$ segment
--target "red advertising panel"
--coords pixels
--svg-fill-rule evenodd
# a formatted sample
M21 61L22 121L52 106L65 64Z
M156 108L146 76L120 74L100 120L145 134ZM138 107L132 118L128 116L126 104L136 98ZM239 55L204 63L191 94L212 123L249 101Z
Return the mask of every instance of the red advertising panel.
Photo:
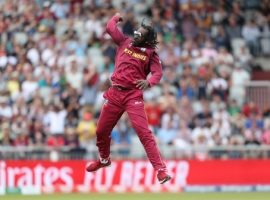
M173 160L167 161L168 170L174 179L163 186L158 183L155 172L148 161L135 160L137 161L114 161L111 167L100 170L95 173L88 173L85 171L86 161L61 161L57 162L43 161L0 161L0 188L27 188L31 187L38 188L43 192L55 192L55 190L64 192L77 191L81 192L98 191L109 191L120 192L135 191L140 192L149 191L153 192L157 191L181 191L185 186L200 185L252 185L261 184L270 185L270 160L248 160L208 161L195 161Z
M187 183L190 184L204 185L206 184L210 185L233 184L242 185L265 184L270 184L270 160L229 160L225 161L219 160L213 160L211 161L189 161L190 172L187 179Z

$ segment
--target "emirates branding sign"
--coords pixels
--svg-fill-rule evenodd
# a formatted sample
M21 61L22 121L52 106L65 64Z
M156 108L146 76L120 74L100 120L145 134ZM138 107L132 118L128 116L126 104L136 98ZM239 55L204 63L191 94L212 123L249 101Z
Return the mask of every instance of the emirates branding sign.
M111 167L102 169L94 173L89 173L85 171L85 167L88 163L85 161L76 160L78 161L61 161L57 162L45 161L0 161L0 194L11 192L18 192L26 194L34 194L60 192L167 192L173 192L203 190L220 191L237 187L253 190L270 190L270 160L210 160L206 161L188 160L169 160L166 162L169 174L173 177L172 180L161 186L156 177L156 173L148 161L138 160L113 161Z
M54 192L55 190L66 191L79 191L83 192L94 191L100 192L113 191L117 192L134 191L142 192L145 191L180 191L182 187L186 185L186 181L189 170L189 163L186 161L167 161L168 171L174 178L168 184L161 186L156 178L156 174L151 165L148 161L137 161L117 161L112 163L111 167L105 168L93 173L89 173L85 171L86 161L63 161L59 162L39 161L0 161L0 188L23 188L28 187L41 188L41 191L50 192Z

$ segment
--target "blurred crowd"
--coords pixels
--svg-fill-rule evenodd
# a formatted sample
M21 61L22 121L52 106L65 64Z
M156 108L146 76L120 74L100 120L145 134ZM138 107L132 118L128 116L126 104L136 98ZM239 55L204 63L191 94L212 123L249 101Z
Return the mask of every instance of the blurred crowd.
M103 92L110 86L109 78L114 68L114 59L116 48L109 35L105 33L106 21L119 10L125 18L120 27L125 34L132 36L133 32L139 25L140 20L145 17L151 18L158 33L159 44L157 51L162 62L164 74L160 84L145 91L145 109L148 116L149 124L160 144L173 145L178 148L186 149L192 146L241 145L251 145L270 144L270 109L261 110L255 103L245 101L245 83L252 79L253 61L259 56L266 56L270 54L270 0L252 0L239 1L225 0L151 0L147 1L137 0L124 1L118 0L56 0L52 1L38 0L0 0L0 146L33 146L40 147L49 146L56 147L67 146L73 148L86 148L95 144L95 136L96 124L103 101ZM137 135L130 125L128 117L125 113L112 132L112 144L120 146L129 146Z

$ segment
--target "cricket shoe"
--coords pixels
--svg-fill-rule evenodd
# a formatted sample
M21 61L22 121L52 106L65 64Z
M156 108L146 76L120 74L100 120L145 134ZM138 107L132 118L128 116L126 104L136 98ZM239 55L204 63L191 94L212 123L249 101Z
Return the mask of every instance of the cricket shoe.
M166 170L159 170L157 174L157 178L158 178L160 184L163 184L171 179L171 176L168 174L167 174Z
M101 168L105 167L109 167L111 164L111 162L110 158L106 159L102 159L102 158L98 160L91 163L86 167L86 171L90 172L94 172Z

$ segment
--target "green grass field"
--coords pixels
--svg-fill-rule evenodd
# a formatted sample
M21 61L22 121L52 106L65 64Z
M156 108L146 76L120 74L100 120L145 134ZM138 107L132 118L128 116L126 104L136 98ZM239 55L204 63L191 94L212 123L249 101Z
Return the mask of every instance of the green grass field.
M33 196L9 195L4 196L0 196L0 200L270 200L270 193L264 192L255 192L253 193L249 193L166 193L150 194L152 193L135 194L131 193L127 194L96 194L98 193L92 194L55 194L51 195Z

